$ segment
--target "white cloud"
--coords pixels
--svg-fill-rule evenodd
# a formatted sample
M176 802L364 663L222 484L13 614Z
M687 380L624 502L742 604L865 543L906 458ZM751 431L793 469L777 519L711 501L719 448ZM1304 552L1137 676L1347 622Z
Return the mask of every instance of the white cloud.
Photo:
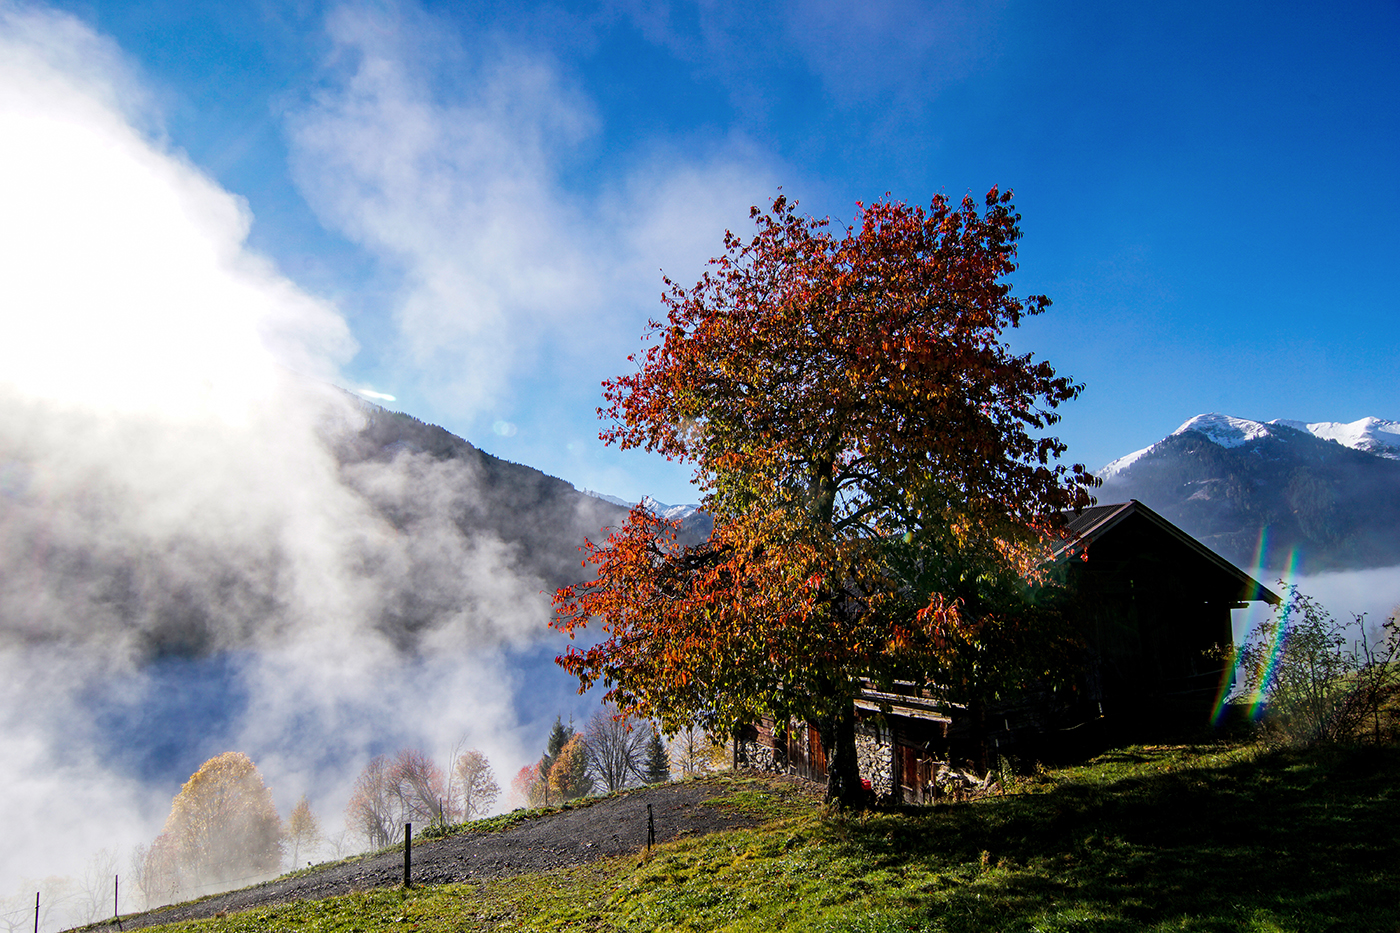
M303 791L333 826L355 774L369 754L414 744L442 757L459 738L488 752L506 780L533 754L551 716L581 701L543 686L553 652L541 646L550 603L524 555L491 533L463 531L452 516L490 510L475 474L406 450L392 461L341 465L321 439L361 425L361 408L324 385L356 352L348 326L334 305L305 292L245 245L252 214L158 134L160 120L118 49L76 19L37 8L0 6L0 274L0 562L0 700L0 785L15 789L0 805L8 846L0 855L0 892L24 876L77 872L94 849L151 840L177 787L158 760L241 749L257 760L284 811ZM404 273L396 315L407 362L401 375L443 406L480 407L523 384L560 382L552 366L530 369L548 352L575 366L602 347L627 353L656 304L659 265L688 277L718 245L719 232L774 189L761 157L741 142L723 141L703 152L659 149L577 195L564 183L573 150L598 130L589 104L547 61L499 46L488 49L451 93L424 62L466 59L429 35L434 23L410 10L398 25L349 7L330 19L345 65L292 127L299 180L323 217ZM491 414L506 438L519 420Z
M595 107L546 57L478 36L464 46L453 40L453 26L405 4L387 10L346 5L329 16L329 29L336 48L324 90L289 122L296 181L323 220L403 271L403 286L395 311L404 366L433 407L461 420L499 408L501 401L548 391L564 372L594 386L597 378L577 373L604 353L618 360L631 351L660 290L658 267L694 269L718 248L723 228L745 220L749 206L776 191L769 160L741 141L722 141L699 151L673 147L626 165L602 164L582 191L565 180L601 134Z
M521 345L534 341L542 329L564 326L577 308L599 300L583 219L558 195L553 171L557 155L591 131L587 105L563 89L546 63L501 51L476 67L461 99L443 103L434 98L428 76L415 67L420 46L434 41L415 30L415 23L345 7L332 15L328 26L346 70L337 70L338 83L291 123L296 181L325 221L405 270L405 289L395 314L410 368L422 374L436 398L474 410L488 406L514 371Z
M300 291L265 260L243 248L251 219L242 201L224 191L181 156L139 132L125 103L140 100L115 49L67 16L5 6L0 18L0 201L7 205L0 233L0 275L6 283L0 344L0 379L26 396L110 411L143 412L165 418L238 417L246 413L243 399L272 393L278 364L324 379L355 351L347 326L332 307Z

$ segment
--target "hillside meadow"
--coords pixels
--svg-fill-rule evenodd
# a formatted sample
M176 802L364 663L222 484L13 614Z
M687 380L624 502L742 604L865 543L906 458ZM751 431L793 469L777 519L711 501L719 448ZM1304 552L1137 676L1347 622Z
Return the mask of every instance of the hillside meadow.
M488 882L374 890L147 929L184 933L383 933L409 931L581 930L1015 931L1400 931L1400 749L1390 746L1272 749L1257 745L1135 747L1111 752L1083 765L1008 780L1004 793L959 803L849 815L827 813L816 798L783 780L735 775L714 805L761 817L759 826L678 840L644 853ZM518 816L462 831L495 831L520 821Z

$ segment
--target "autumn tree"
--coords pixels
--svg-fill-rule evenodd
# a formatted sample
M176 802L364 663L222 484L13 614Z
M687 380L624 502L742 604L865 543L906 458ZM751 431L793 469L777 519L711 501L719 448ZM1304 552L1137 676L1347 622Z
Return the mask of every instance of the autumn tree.
M1015 270L1019 219L1009 195L993 188L980 207L970 196L957 205L937 196L927 210L886 200L861 208L855 223L837 235L780 195L768 213L753 209L757 232L748 242L726 232L725 250L691 289L667 280L665 322L653 321L635 373L604 382L604 441L692 462L715 528L707 543L677 546L674 525L636 507L622 528L585 550L596 577L556 593L556 627L572 635L596 620L606 636L590 649L570 648L559 660L586 688L600 680L610 687L606 698L627 714L658 720L669 734L695 721L718 737L762 716L814 722L827 753L829 799L855 805L863 799L854 752L853 701L866 677L882 685L906 679L943 689L949 698L972 703L1035 672L1033 645L1050 619L1025 614L1023 579L1035 577L1046 541L1064 533L1063 510L1088 506L1093 479L1081 465L1060 465L1065 446L1044 431L1082 387L1004 341L1005 332L1051 304L1045 296L1014 297L1006 278Z
M670 750L670 765L685 778L710 772L724 767L728 758L726 745L715 740L703 730L692 724L682 729L672 738Z
M514 804L525 807L536 807L544 805L547 786L541 771L540 762L522 767L511 781L510 801Z
M589 774L589 756L581 735L574 734L560 750L548 774L548 786L554 801L560 803L586 796L593 791L595 781Z
M468 820L487 815L500 794L500 788L488 759L481 751L473 749L458 755L453 769L462 820Z
M184 785L175 798L164 828L178 872L196 887L221 884L276 872L282 860L282 827L271 794L253 762L241 752L227 752L206 761Z
M610 793L621 790L634 780L642 780L646 745L651 730L644 724L637 724L632 719L608 707L593 714L582 733L584 746L587 752L590 772Z
M313 848L321 842L322 834L319 821L311 810L307 797L303 794L289 815L286 826L286 838L293 845L292 864L294 868L300 865L299 857L301 847Z

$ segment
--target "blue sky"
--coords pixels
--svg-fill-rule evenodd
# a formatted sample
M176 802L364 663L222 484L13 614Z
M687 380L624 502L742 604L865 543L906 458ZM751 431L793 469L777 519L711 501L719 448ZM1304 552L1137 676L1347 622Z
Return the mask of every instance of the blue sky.
M1011 338L1088 386L1058 429L1074 459L1096 466L1155 441L1198 412L1316 421L1399 417L1395 269L1399 267L1400 9L1395 3L1305 4L938 3L642 4L160 2L7 5L4 28L41 47L89 50L46 59L111 92L109 105L163 157L187 164L245 203L245 252L271 261L261 274L315 307L326 334L306 368L349 387L395 396L388 405L442 425L492 453L614 495L692 501L687 468L601 446L595 414L600 379L623 372L661 290L660 270L693 281L728 227L745 230L749 204L765 204L780 187L813 214L848 222L856 202L885 195L914 202L1010 186L1024 219L1017 291L1049 294L1055 306ZM93 259L76 247L63 261L80 276ZM186 312L202 314L197 287Z

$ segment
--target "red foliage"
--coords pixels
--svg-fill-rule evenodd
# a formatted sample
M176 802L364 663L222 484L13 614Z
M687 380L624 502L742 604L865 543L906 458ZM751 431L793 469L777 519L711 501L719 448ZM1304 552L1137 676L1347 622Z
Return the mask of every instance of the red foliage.
M937 196L928 210L885 201L860 209L859 221L839 238L780 196L769 214L753 209L758 232L748 244L726 233L725 252L690 290L668 281L666 322L654 322L636 373L604 382L605 441L694 462L716 530L706 545L676 548L673 527L638 508L604 544L585 547L597 577L556 593L556 627L571 634L596 619L608 637L600 644L558 659L585 686L602 679L622 713L660 720L669 732L698 717L716 733L764 713L829 721L846 718L861 677L930 676L967 685L986 676L988 644L1015 644L1013 617L997 608L1022 579L1035 575L1046 541L1063 532L1063 509L1088 506L1093 480L1081 465L1061 466L1062 442L1042 432L1059 419L1054 410L1082 390L1045 362L1010 352L1003 332L1051 304L1044 296L1016 299L1004 279L1014 270L1019 218L1007 194L993 188L981 210L969 197L956 207Z

